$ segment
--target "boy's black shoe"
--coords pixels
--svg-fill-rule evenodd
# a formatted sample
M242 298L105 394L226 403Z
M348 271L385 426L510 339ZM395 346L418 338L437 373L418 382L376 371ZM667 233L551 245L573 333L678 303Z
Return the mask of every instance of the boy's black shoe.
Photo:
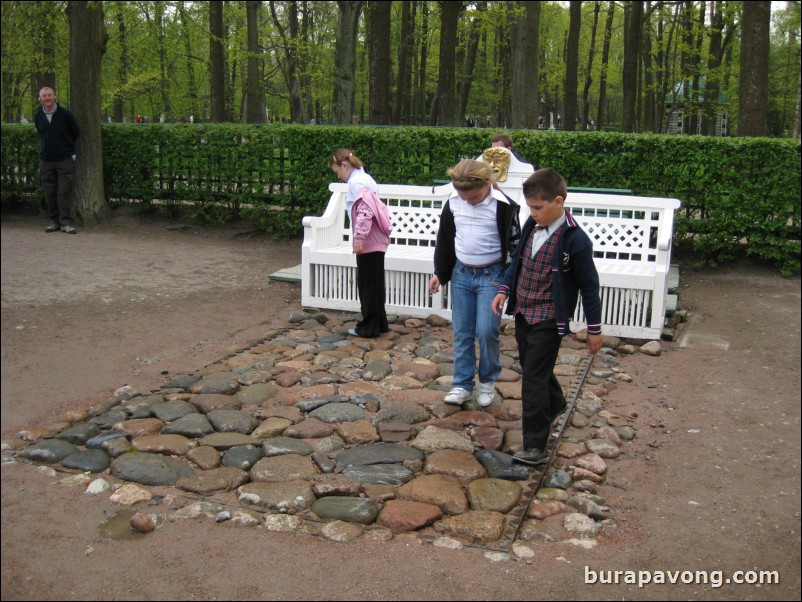
M548 463L549 459L549 455L544 449L530 448L515 453L512 460L529 465L539 465Z

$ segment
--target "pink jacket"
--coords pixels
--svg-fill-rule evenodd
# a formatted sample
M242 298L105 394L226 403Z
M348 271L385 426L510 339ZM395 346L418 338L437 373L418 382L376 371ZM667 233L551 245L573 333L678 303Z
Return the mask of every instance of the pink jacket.
M363 253L376 252L386 252L390 242L389 236L392 231L392 225L388 208L375 193L365 186L359 192L353 207L353 241L363 243Z

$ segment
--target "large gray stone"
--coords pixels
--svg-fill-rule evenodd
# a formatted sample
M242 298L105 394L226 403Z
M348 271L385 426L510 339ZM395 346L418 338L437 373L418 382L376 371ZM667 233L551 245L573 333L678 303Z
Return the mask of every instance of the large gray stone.
M161 431L162 434L175 434L182 435L193 438L197 438L214 432L214 428L205 415L195 412L186 415L164 426Z
M396 485L410 481L414 476L413 471L401 464L374 464L372 465L366 465L350 466L344 470L342 474L345 478L363 483L371 484Z
M243 446L235 446L225 451L222 458L222 464L226 467L234 467L248 472L262 457L262 451L259 446L251 445L245 445Z
M311 411L309 415L325 423L354 422L361 420L365 417L365 410L357 405L350 403L330 403Z
M344 450L337 456L337 463L340 467L369 465L374 464L384 464L401 463L408 461L424 460L423 452L405 445L390 443L377 443L372 445L366 445Z
M172 400L162 403L156 404L151 407L151 413L164 422L173 422L189 414L197 413L199 411L191 404L182 400Z
M269 457L288 454L296 454L304 456L312 454L315 450L310 444L302 440L290 437L273 437L262 442L262 450L265 457Z
M317 500L312 506L312 511L324 520L333 519L362 524L370 524L374 522L378 514L378 508L375 501L369 498L344 497L334 496L329 496Z
M244 412L235 410L223 409L210 411L206 416L217 432L225 432L240 433L248 435L258 426L259 422L256 418Z
M65 458L79 451L75 445L67 441L56 439L41 440L26 448L20 452L20 456L36 461L48 463L56 463L60 462Z
M181 460L163 455L144 453L127 453L115 459L111 465L111 475L121 479L147 485L174 485L180 478L192 476L194 472L190 466Z
M315 500L311 483L304 480L293 480L284 482L254 482L243 485L237 489L238 500L273 510L284 511L293 510L299 512L310 508Z
M101 429L97 426L88 422L85 422L71 426L55 436L57 439L61 439L77 445L85 445L88 440L101 434Z
M250 472L251 480L255 482L285 482L294 480L313 479L318 473L315 463L308 457L295 454L288 454L273 457L263 458L254 465Z
M80 451L66 457L62 462L65 467L82 471L95 473L104 471L110 465L110 457L101 449L91 449L84 451Z

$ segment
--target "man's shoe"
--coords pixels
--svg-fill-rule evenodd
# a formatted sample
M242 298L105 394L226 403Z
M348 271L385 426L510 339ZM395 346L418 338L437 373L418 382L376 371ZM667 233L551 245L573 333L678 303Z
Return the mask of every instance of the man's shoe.
M68 225L66 225L61 227L61 231L65 233L71 234L75 234L77 233L77 229L72 226Z
M53 223L53 224L48 225L45 229L45 233L49 233L57 231L61 229L61 225Z
M444 402L449 404L460 405L466 401L471 397L471 391L459 387L455 387L444 397Z
M495 396L495 382L479 383L479 391L477 397L477 404L481 407L487 407L492 404Z
M547 464L549 460L549 455L546 450L535 448L530 448L515 453L512 460L529 465L538 465Z

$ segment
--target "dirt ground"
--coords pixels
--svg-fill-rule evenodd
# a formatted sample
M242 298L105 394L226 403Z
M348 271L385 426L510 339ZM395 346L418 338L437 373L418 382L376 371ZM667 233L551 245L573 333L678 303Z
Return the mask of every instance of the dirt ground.
M661 358L638 354L621 360L635 382L621 385L606 398L606 409L626 416L636 411L638 435L621 459L610 462L608 485L602 488L620 528L601 537L596 549L587 550L562 543L533 543L534 561L491 561L478 549L447 550L404 540L339 544L321 538L194 520L173 523L134 541L107 539L98 532L106 514L120 510L104 495L91 497L21 463L2 466L2 600L259 600L463 600L611 600L615 599L800 600L800 278L783 279L765 267L740 265L704 271L682 265L681 304L691 314L681 343L668 343ZM300 240L281 241L238 235L238 230L190 227L117 215L111 223L73 235L43 233L44 217L16 214L2 216L2 436L5 441L22 429L52 423L70 409L86 409L126 383L138 390L156 388L169 377L197 369L287 323L289 312L299 308L300 286L267 280L271 272L300 263ZM591 584L592 577L615 571L676 571L709 572L708 583ZM735 584L736 571L776 571L780 584ZM715 570L729 582L717 587Z

